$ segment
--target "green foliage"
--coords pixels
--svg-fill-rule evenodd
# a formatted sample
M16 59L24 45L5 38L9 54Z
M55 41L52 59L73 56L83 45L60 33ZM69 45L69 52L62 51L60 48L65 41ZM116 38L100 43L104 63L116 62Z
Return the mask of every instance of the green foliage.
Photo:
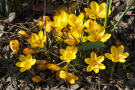
M1 4L0 9L0 11L2 14L3 15L7 17L8 17L9 13L13 11L17 12L19 8L19 6L20 0L0 0Z
M97 48L101 47L105 44L104 43L100 41L95 41L97 42L89 42L78 47L78 50L84 50Z

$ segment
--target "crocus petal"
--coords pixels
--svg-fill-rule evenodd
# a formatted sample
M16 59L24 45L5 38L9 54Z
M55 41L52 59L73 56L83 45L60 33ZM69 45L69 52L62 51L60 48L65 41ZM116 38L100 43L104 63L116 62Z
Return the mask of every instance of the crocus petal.
M92 62L92 60L90 58L86 58L85 61L87 64L91 64Z
M54 64L50 64L50 63L46 65L47 69L54 71L58 71L58 70L62 69L62 68Z
M122 45L121 44L118 48L118 54L122 54L124 51L124 46Z
M31 34L32 40L32 42L35 42L40 38L36 35L38 34L33 33Z
M95 12L88 8L85 8L85 12L90 16L96 15L95 14Z
M93 70L93 66L92 65L88 65L86 69L87 72L89 72Z
M121 53L121 58L127 58L129 55L130 54L126 52L122 54Z
M61 55L63 56L60 56L61 61L62 60L65 60L65 56Z
M32 59L32 55L30 54L29 53L26 57L27 62L28 61Z
M108 53L105 53L105 57L111 60L113 59L113 58L112 54Z
M44 42L39 45L38 46L38 47L43 48L44 46Z
M65 12L62 12L60 16L62 17L63 21L67 22L68 20L69 15Z
M99 65L96 65L93 70L94 70L95 73L98 73L99 71Z
M84 16L83 12L82 14L81 12L77 18L76 23L81 24L83 24Z
M72 59L75 59L76 57L76 55L74 53Z
M106 69L106 68L104 64L99 64L99 68L102 69Z
M99 7L99 12L100 12L105 9L106 5L106 3L104 2L100 4Z
M97 63L100 63L104 61L104 56L99 56L97 59Z
M31 43L32 48L33 47L37 47L38 45L35 43Z
M43 31L41 29L38 34L38 37L41 37L39 38L40 40L43 36Z
M98 11L99 13L99 6L97 2L93 1L92 1L90 5L91 9L97 13Z
M93 70L96 74L97 72L98 74L99 70L98 68L94 68Z
M46 40L46 36L44 35L41 40L43 42L47 41Z
M105 32L105 30L104 26L102 26L98 29L97 33L99 36L103 36Z
M59 74L60 78L65 79L68 77L68 72L61 70Z
M33 65L36 63L36 59L33 59L30 61L32 66Z
M71 60L72 59L67 59L66 61L68 64Z
M71 14L69 17L69 21L68 22L72 27L76 27L76 24L75 24L77 17L75 14Z
M60 53L63 54L65 53L65 49L60 49Z
M106 9L103 10L98 13L98 17L103 18L105 18L106 14Z
M32 39L28 39L27 42L31 44L32 43Z
M20 67L20 72L23 72L27 70L25 69L27 68L23 67L21 69Z
M22 62L26 61L26 57L24 55L20 55L20 59Z
M60 74L59 76L60 71L57 71L56 74L56 79L59 80L60 78Z
M27 70L31 68L31 63L32 62L28 61L26 62L25 63L25 67Z
M119 59L118 61L121 63L125 63L127 61L124 59Z
M91 55L91 59L93 60L97 59L97 56L95 52L92 52Z
M101 38L102 43L103 42L106 42L111 36L111 34L104 34Z
M114 55L118 54L117 53L117 48L114 46L112 46L111 49L111 53Z
M24 64L26 63L22 62L17 62L16 65L18 67L24 67Z

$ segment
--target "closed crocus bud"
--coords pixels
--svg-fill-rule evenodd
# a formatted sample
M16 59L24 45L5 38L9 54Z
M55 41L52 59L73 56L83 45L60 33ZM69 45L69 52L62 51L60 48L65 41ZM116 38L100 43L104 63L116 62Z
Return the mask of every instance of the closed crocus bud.
M30 48L25 48L23 51L23 54L27 55L30 54L34 54L40 52Z
M32 81L37 83L47 81L43 79L39 76L34 76L32 79Z
M19 49L19 41L17 40L11 40L10 43L10 47L13 52L17 54L17 53Z
M17 32L19 33L18 34L22 37L26 37L29 38L30 37L28 33L26 31L22 30L21 30Z

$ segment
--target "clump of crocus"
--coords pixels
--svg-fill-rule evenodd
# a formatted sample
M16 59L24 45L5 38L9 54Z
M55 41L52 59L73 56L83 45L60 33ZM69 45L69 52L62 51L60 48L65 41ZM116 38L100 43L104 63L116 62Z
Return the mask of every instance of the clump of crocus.
M119 62L123 63L126 62L125 57L126 59L129 55L129 53L127 52L123 53L124 51L124 46L122 45L121 44L118 48L114 46L112 46L110 50L112 52L110 53L105 53L105 57L111 60L113 61L111 62Z
M32 59L32 55L30 54L26 55L28 56L20 55L20 61L22 62L17 62L16 65L17 67L21 67L20 72L23 72L30 69L32 66L33 65L36 63L36 59Z
M93 31L92 32L88 37L88 40L92 42L99 41L106 42L111 36L111 34L106 33L105 35L105 30L104 26L101 26L96 32L95 30Z
M99 5L98 4L97 2L93 1L92 1L90 5L90 8L92 9L86 8L85 7L85 11L88 16L89 14L89 18L95 19L98 18L105 18L106 14L106 6L105 2L104 2ZM111 11L109 8L109 12L108 17L110 15Z
M28 32L27 32L23 30L19 30L21 31L18 31L18 33L21 37L25 37L29 38L30 37Z
M30 54L35 54L40 52L38 51L30 48L26 48L23 50L23 54L27 55Z
M60 57L61 60L66 60L66 62L70 62L72 60L76 58L76 54L78 50L75 46L70 46L72 47L68 46L67 45L66 50L64 49L60 49L60 53L62 54Z
M92 52L91 54L91 58L86 58L85 61L88 65L89 64L86 70L88 72L92 71L92 70L96 73L100 72L99 71L99 69L105 69L106 68L104 64L101 63L104 61L104 56L99 56L98 58L95 52Z
M46 40L46 35L43 35L43 31L41 29L38 34L38 36L36 33L32 33L31 35L31 39L26 40L31 44L32 47L38 47L43 48L44 47L44 43Z
M10 47L13 52L17 54L17 53L19 49L19 41L17 40L11 40L10 43Z

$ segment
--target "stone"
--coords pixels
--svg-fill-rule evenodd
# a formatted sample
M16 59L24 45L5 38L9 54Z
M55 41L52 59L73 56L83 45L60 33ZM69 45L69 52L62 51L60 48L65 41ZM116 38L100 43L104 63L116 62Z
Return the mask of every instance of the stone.
M79 84L75 84L70 86L71 89L68 90L75 90L79 88L81 86Z
M10 85L5 89L8 90L16 90L15 87L14 89L12 85Z
M135 88L135 78L130 79L132 80L128 80L128 84L133 88Z

